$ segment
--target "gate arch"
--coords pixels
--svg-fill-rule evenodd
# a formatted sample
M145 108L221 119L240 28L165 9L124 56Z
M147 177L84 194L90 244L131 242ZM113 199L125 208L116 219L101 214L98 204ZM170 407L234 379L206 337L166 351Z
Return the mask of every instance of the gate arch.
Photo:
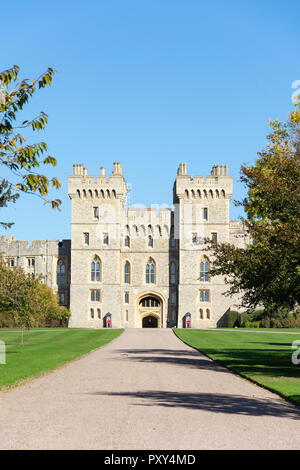
M161 295L151 291L152 292L147 292L139 295L136 300L137 304L137 326L141 328L151 327L156 328L163 328L163 312L164 300Z

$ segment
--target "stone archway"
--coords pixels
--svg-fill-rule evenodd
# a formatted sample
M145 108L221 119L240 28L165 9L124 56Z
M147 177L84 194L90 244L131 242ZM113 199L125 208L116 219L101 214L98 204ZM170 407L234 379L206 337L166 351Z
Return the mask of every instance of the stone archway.
M157 328L158 326L158 321L157 317L156 317L152 315L148 315L150 316L145 316L142 320L142 328Z
M148 292L142 295L137 298L137 307L138 323L138 327L143 328L162 328L163 323L162 319L163 307L163 299L157 294Z

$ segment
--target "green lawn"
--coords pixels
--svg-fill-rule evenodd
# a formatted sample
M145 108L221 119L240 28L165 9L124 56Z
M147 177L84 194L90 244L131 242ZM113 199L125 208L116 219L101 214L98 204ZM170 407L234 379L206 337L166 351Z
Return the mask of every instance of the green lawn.
M101 330L75 329L48 329L43 331L35 330L24 331L24 345L20 345L21 333L13 330L0 330L0 340L5 342L6 350L6 364L0 364L0 386L6 386L38 374L52 369L106 344L121 334L122 330L107 329Z
M238 332L212 331L177 329L173 331L182 341L204 353L211 358L232 370L247 378L249 378L273 391L274 391L300 405L300 365L297 366L292 364L291 358L294 351L291 347L294 341L300 341L300 335L290 335L283 333L275 334L267 333L263 334L252 332L241 334Z

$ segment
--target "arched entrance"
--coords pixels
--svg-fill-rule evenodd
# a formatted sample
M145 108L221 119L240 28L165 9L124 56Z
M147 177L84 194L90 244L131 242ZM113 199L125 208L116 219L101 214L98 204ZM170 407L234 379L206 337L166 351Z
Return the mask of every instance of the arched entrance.
M158 322L157 318L153 316L149 315L149 316L144 317L142 321L142 327L145 328L157 328Z
M162 313L163 305L162 300L157 294L148 293L137 299L138 307L138 322L140 327L145 328L162 328Z

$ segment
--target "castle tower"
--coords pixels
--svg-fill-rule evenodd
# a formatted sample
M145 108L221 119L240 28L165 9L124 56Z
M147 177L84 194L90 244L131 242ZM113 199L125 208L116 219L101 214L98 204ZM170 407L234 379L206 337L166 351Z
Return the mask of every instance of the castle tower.
M204 238L210 238L222 242L229 242L230 236L229 206L232 195L232 177L228 175L228 165L214 165L210 175L205 179L201 176L188 176L186 163L180 163L174 187L175 221L175 233L178 239L179 247L179 277L178 294L179 298L178 313L178 327L182 327L186 315L191 314L192 328L199 328L215 326L216 320L224 310L225 299L222 295L224 288L224 282L217 278L210 279L209 274L210 259L204 249Z
M119 162L115 162L112 173L107 180L105 173L105 168L101 167L99 176L95 177L87 175L87 169L82 165L73 165L73 175L68 178L68 191L72 204L71 235L72 239L71 256L72 275L71 282L71 302L70 306L71 314L70 326L102 328L105 316L113 311L115 325L120 325L121 321L118 317L120 310L119 290L120 286L120 225L124 210L127 189L125 180L122 175L122 168ZM105 290L104 288L103 279L105 279Z

